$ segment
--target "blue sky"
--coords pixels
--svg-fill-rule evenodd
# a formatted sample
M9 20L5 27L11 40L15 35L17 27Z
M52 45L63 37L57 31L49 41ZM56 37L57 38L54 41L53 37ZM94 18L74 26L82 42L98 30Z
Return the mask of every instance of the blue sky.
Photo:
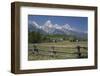
M72 27L76 28L77 30L86 31L88 30L87 26L88 28L88 17L81 17L67 16L57 16L43 15L28 15L28 21L34 21L38 23L39 25L43 25L46 21L50 20L52 23L53 24L63 25L68 24Z

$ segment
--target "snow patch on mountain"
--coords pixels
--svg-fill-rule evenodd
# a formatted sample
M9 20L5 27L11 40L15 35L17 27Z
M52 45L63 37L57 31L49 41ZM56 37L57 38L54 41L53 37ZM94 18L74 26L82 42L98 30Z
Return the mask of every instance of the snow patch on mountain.
M65 34L71 34L72 32L84 33L84 32L77 30L76 28L71 27L69 24L65 24L65 25L52 24L51 20L48 20L43 25L40 25L37 22L34 21L29 21L29 25L30 25L38 29L43 30L45 32L49 34L65 33ZM86 33L86 32L85 33Z

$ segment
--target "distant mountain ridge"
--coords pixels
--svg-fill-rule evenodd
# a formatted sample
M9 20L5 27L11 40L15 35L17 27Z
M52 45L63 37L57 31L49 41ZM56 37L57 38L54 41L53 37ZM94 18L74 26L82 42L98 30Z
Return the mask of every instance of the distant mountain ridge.
M73 35L81 37L87 36L87 32L80 31L72 27L68 24L63 25L53 24L52 23L50 20L47 20L43 25L39 25L37 22L33 21L29 21L28 26L28 30L31 31L35 31L40 32L44 34L60 34L69 35Z

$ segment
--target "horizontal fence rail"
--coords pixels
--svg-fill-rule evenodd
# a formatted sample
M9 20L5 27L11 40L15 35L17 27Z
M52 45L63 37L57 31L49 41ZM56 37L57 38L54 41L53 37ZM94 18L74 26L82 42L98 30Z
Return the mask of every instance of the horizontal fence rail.
M32 51L32 54L38 55L49 56L54 57L58 55L61 56L64 56L66 54L66 56L70 54L71 55L75 55L77 59L78 58L87 58L88 56L87 55L87 51L83 52L85 51L81 51L84 50L88 50L88 47L80 47L82 46L70 47L60 46L33 46L33 48L29 48L29 51ZM73 52L65 51L61 51L63 50L58 51L57 49L67 49L65 50L70 49L74 49L74 51ZM40 49L40 47L41 47L41 48L45 48L48 50ZM85 56L83 56L84 53ZM64 54L64 55L63 55L63 54Z

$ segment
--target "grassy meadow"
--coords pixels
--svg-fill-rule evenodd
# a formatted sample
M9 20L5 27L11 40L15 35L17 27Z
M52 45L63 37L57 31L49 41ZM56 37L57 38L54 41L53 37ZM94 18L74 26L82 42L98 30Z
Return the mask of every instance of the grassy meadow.
M72 42L67 40L63 40L65 41L54 42L50 42L40 43L29 43L28 48L29 48L28 53L28 60L46 60L61 59L77 59L78 57L77 56L77 52L78 52L76 47L78 46L83 47L87 47L87 41ZM87 54L87 50L89 50L85 48L81 48L80 50L82 58L87 58L88 57ZM38 54L34 54L32 50L34 50L34 46L36 46L38 48L39 52ZM52 47L54 47L53 50L57 52L53 54L52 51ZM31 51L30 49L31 47Z

